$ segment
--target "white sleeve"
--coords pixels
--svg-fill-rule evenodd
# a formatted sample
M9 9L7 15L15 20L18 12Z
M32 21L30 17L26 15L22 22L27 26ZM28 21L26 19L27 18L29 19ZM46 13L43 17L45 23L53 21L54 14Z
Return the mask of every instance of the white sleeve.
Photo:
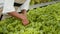
M20 11L24 9L28 10L29 8L30 0L26 0L24 4L18 8L17 12L22 12Z
M14 0L4 0L3 10L2 13L5 14L9 13L10 12L15 11L14 4Z

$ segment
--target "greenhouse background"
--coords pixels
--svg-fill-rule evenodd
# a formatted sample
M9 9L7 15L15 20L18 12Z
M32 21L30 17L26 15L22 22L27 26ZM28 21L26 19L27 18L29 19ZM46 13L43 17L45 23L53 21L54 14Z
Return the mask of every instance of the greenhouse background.
M31 0L30 7L27 13L27 17L29 21L29 24L25 26L22 24L21 20L18 19L14 17L11 17L11 16L6 15L2 17L5 17L3 18L4 20L2 20L0 21L0 34L60 34L60 0ZM15 6L16 9L18 8L18 5ZM2 9L0 9L0 12ZM19 5L21 5L20 3ZM1 12L0 13L1 14ZM16 2L15 2L16 3ZM17 4L18 4L18 3ZM8 17L9 17L9 18ZM5 19L4 18L5 18Z

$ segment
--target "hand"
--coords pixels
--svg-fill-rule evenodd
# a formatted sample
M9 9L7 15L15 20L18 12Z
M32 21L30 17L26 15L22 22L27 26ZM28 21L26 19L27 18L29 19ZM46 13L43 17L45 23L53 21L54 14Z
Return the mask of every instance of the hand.
M23 13L26 17L27 11L28 10L24 9L20 11L22 12L22 15Z
M29 22L26 16L24 15L23 14L24 18L22 18L22 21L23 25L28 25L29 23Z
M22 20L23 25L28 25L29 23L28 19L27 18Z
M10 12L12 13L7 13L10 15L15 17L19 19L23 19L22 20L23 25L27 25L29 22L27 18L24 14L20 14L16 12Z
M22 13L25 17L26 18L22 20L23 24L26 25L29 23L29 22L26 15L27 13L28 12L24 9L21 11Z

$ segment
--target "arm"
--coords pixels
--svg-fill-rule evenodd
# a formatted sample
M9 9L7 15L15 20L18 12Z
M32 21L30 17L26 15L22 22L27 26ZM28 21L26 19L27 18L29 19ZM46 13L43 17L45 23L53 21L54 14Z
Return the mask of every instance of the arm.
M24 4L21 6L21 10L25 9L28 10L29 8L30 0L26 0Z
M20 14L16 12L15 11L13 4L14 6L14 0L5 0L3 10L3 12L1 13L6 14L13 16L17 18L22 19L22 21L24 25L28 24L28 20L27 19L23 14Z
M6 14L7 14L7 13L15 11L14 4L14 0L4 0L3 12L1 13Z
M21 17L22 15L23 14L19 14L15 11L14 4L14 0L5 0L4 3L3 12L1 13L6 14L19 18L19 19L23 19L25 17Z
M18 8L17 12L21 12L21 10L26 11L29 9L30 0L26 0L23 5Z
M20 19L20 18L24 19L16 12L15 11L14 4L14 0L4 0L4 3L3 10L2 14L6 14L16 17Z

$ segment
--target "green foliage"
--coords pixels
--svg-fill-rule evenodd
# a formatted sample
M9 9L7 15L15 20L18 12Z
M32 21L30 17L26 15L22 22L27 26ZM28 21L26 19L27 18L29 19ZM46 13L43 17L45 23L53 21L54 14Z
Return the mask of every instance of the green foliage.
M30 4L32 5L42 3L53 1L54 0L31 0Z
M0 21L0 34L60 34L60 3L55 3L57 4L50 5L46 7L33 9L28 12L27 15L27 16L29 20L29 24L27 26L23 26L21 20L18 19L13 17L5 19L6 20Z

